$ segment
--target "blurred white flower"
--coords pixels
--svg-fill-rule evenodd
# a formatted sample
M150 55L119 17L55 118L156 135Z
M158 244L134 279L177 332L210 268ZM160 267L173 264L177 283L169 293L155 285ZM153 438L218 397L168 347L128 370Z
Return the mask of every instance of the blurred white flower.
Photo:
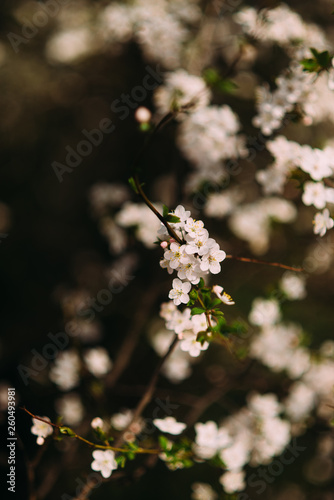
M57 384L60 389L64 391L71 389L78 385L80 379L79 376L79 371L81 366L80 359L76 350L72 349L59 353L53 365L50 370L50 375L49 373L50 380Z
M186 427L186 423L177 422L175 418L173 417L167 417L163 419L154 419L153 422L154 424L160 431L175 435L181 434Z
M43 445L45 438L53 433L53 427L45 422L42 422L42 421L35 418L32 419L34 425L31 428L31 433L37 436L37 444L39 445ZM44 420L51 422L51 421L48 417L44 416L45 417L40 417Z
M80 396L76 393L65 394L62 398L56 400L55 406L58 413L63 417L65 422L71 425L75 425L81 422L84 415L84 408L81 401Z
M275 299L268 299L256 298L253 302L251 311L249 315L249 321L253 324L258 326L271 325L275 323L280 319L281 315L278 301Z
M193 494L192 492L191 499L194 500L216 500L217 496L217 494L212 488L209 484L197 482L192 484Z
M298 275L294 273L287 271L283 275L280 281L279 285L281 289L285 294L289 300L300 300L306 297L306 293L305 284L306 278L302 275Z
M330 217L330 215L328 208L324 209L322 213L319 213L315 214L314 221L313 220L314 226L314 234L318 234L322 237L326 234L327 230L333 228L334 224L334 220Z
M99 417L95 417L91 422L91 427L94 429L101 429L102 431L106 431L107 429L107 424Z
M112 367L112 363L106 350L102 347L96 347L98 348L93 348L85 351L83 357L87 367L90 372L97 377L100 377L104 375L109 372Z
M243 471L227 471L221 476L219 480L223 487L225 492L228 493L234 493L235 491L239 491L243 490L246 486L246 484L244 480L245 476L245 472Z
M95 471L100 471L102 476L105 478L109 478L113 470L117 469L118 465L115 459L115 455L114 451L110 450L94 450L92 454L94 459L90 467Z

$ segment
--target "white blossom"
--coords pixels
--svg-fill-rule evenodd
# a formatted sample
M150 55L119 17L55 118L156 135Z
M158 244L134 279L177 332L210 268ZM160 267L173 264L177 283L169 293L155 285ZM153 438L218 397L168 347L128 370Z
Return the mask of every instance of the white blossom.
M52 367L51 367L49 376L52 381L57 384L60 389L65 391L73 388L78 385L79 381L80 359L77 352L73 349L65 351L59 353Z
M200 265L201 271L205 271L209 270L212 274L218 274L221 269L220 263L226 258L226 254L224 251L220 250L219 245L215 243L203 257Z
M308 206L313 205L318 209L323 209L326 204L326 193L324 184L321 182L313 182L307 181L304 185L304 191L302 196L302 200L304 204Z
M181 434L186 427L186 424L181 422L177 422L175 418L173 417L166 417L163 419L154 419L153 422L154 424L160 431L175 435Z
M284 273L280 281L280 288L285 294L289 300L300 300L306 297L305 281L305 277L301 275L298 275L294 273L288 271Z
M327 230L333 228L334 224L334 220L330 217L330 215L328 208L324 209L322 213L316 213L314 219L313 224L314 222L314 234L318 234L322 237L326 234Z
M244 480L245 476L245 475L244 471L227 471L221 476L219 480L223 487L225 492L228 493L234 493L235 491L239 491L243 490L246 486L246 484Z
M92 470L96 471L100 471L102 476L105 478L109 478L113 470L117 469L118 465L115 459L115 455L114 451L110 450L95 450L91 453L94 459L91 465Z
M37 444L39 445L43 445L46 438L53 433L53 427L45 422L42 421L36 418L33 418L32 421L33 421L33 425L31 428L31 433L37 436ZM50 418L43 416L45 417L40 417L44 420L51 422Z
M234 305L235 303L230 295L229 295L225 292L223 292L224 288L218 285L214 285L212 288L212 290L223 303L227 305Z
M83 356L87 367L90 372L97 377L100 377L108 373L112 367L112 363L106 350L102 347L99 347L87 350L86 350Z
M107 426L105 422L99 417L95 417L91 422L91 427L94 429L102 429L100 430L105 431L107 430Z
M183 333L182 338L183 339L180 344L180 347L182 351L188 352L190 356L194 357L198 357L200 355L201 351L207 350L209 346L209 342L203 342L203 344L202 344L196 340L196 335L192 332L187 332L187 331Z
M192 494L191 499L194 500L216 500L217 496L216 492L215 492L209 484L196 482L192 484L193 493Z
M169 298L173 299L175 305L180 305L181 303L185 304L189 302L189 297L188 293L190 292L191 287L191 283L187 282L183 283L180 279L176 278L173 281L173 287L171 291L169 293Z
M65 422L71 425L75 425L81 422L84 415L84 408L80 398L78 394L74 393L70 393L65 395L61 398L56 400L56 404L55 404L57 412L63 417Z
M280 314L279 305L276 299L268 299L256 298L253 302L251 311L249 315L249 321L253 324L258 326L271 325L277 322L280 318Z
M185 106L186 106L188 111L195 111L200 108L208 105L211 94L203 79L197 76L189 75L184 69L180 69L171 73L167 73L165 77L165 83L156 90L154 96L154 102L161 114L165 114L172 110L173 111L178 110ZM180 119L180 113L176 116Z

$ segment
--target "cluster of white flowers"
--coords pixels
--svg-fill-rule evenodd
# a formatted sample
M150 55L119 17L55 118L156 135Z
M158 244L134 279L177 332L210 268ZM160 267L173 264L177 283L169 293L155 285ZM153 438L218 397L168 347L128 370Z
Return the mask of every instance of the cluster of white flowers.
M133 39L139 44L146 58L150 60L161 62L165 67L172 68L179 66L182 53L183 45L189 36L189 26L197 22L200 17L200 11L195 1L191 2L184 1L170 2L163 0L137 0L129 4L124 5L116 2L109 5L100 13L97 26L97 31L114 50L113 43L123 44ZM173 33L172 38L169 33Z
M331 44L321 29L316 25L307 23L295 12L291 11L287 5L282 4L273 9L262 9L258 11L250 7L242 8L234 17L236 22L240 24L245 33L258 40L265 46L271 43L276 43L286 50L288 55L291 59L291 65L276 80L276 89L272 92L264 85L258 88L258 114L253 121L254 125L260 128L264 135L269 135L281 126L286 113L294 112L296 103L304 116L303 122L306 126L326 120L334 121L333 81L334 73L332 69L317 76L312 73L304 72L300 63L301 59L314 58L309 47L316 47L319 52L330 48Z
M248 405L223 421L219 427L212 421L195 424L196 436L194 446L194 452L202 459L208 459L218 454L225 465L227 470L219 480L227 493L243 490L245 486L243 467L249 463L254 466L269 463L272 457L281 453L290 440L290 424L279 416L284 406L278 402L277 397L273 394L261 395L253 392L248 398Z
M217 163L230 158L237 158L247 156L248 152L245 146L245 136L237 135L240 129L240 123L238 118L228 105L219 106L211 105L197 110L181 123L179 129L178 144L184 156L200 170L209 170L211 166Z
M244 136L238 134L241 127L238 117L228 105L219 106L210 104L211 93L203 79L197 76L188 74L185 70L180 69L166 74L164 84L155 91L154 98L155 104L159 113L166 113L171 110L178 110L184 106L184 112L180 112L176 117L181 123L178 128L177 143L182 153L196 169L188 178L186 187L188 191L195 191L203 181L209 180L220 183L226 175L223 162L227 160L234 161L238 158L246 157L248 153Z
M254 117L253 122L254 126L259 127L264 135L271 135L273 131L281 127L285 115L293 110L296 103L303 103L309 95L312 89L312 85L314 78L312 74L303 72L301 65L296 62L286 74L279 76L276 80L277 89L272 92L265 86L257 88L257 105L258 115Z
M275 79L277 89L270 91L267 83L257 88L257 106L258 114L254 117L253 122L254 126L259 127L264 135L270 135L285 123L284 118L288 112L297 115L296 110L299 107L299 113L301 112L303 116L302 121L305 126L309 126L316 123L328 121L334 123L333 83L334 79L334 69L330 70L328 75L324 73L315 78L314 74L303 71L300 60L304 58L309 58L313 56L309 50L305 48L296 54L296 58L291 61L290 67Z
M203 79L197 76L188 74L185 70L180 69L173 72L168 73L165 75L165 83L159 87L154 94L154 102L157 109L160 114L166 114L171 110L176 111L184 107L189 111L193 112L208 105L211 97L211 93ZM184 113L179 113L175 118L180 119L185 117Z
M100 11L90 8L88 4L80 5L80 16L71 5L62 6L62 11L58 18L58 30L50 37L46 46L46 56L51 62L72 63L95 53L106 51L118 54L126 44L132 40L137 42L143 52L144 57L150 61L158 62L170 69L179 68L184 51L184 44L189 39L191 27L199 22L201 15L197 0L192 1L182 0L171 2L164 0L135 0L130 3L113 2Z
M317 353L313 355L311 351L303 345L304 334L300 326L292 323L285 324L279 322L281 316L278 302L274 299L266 300L258 298L254 300L251 312L248 320L253 324L260 327L260 332L250 341L249 356L260 361L274 372L280 372L285 371L293 382L290 387L288 396L284 399L284 408L286 414L293 423L303 423L315 407L320 417L329 418L332 412L331 406L334 399L333 389L334 383L334 344L331 340L324 342ZM299 299L301 289L296 295L294 287L291 300ZM295 428L293 432L300 432L305 429L299 426ZM289 272L288 279L292 278Z
M263 325L260 333L252 340L250 348L250 356L259 360L273 371L278 372L285 370L292 379L298 378L310 367L310 355L309 350L301 345L302 337L302 330L298 325L290 324L267 325Z
M310 46L318 45L322 48L326 42L323 33L319 27L313 24L306 23L297 13L293 11L285 4L281 3L280 5L272 9L262 9L258 11L252 7L246 7L240 10L234 17L235 21L241 25L244 32L257 39L267 42L274 42L289 50L297 44L306 43Z
M330 215L329 211L326 205L334 203L334 188L326 186L324 180L333 178L334 171L333 146L328 146L323 149L313 148L307 145L300 145L293 141L288 141L284 136L279 136L275 140L267 142L267 147L274 157L276 161L267 168L269 169L257 171L257 181L263 185L266 194L273 193L281 193L284 185L289 175L293 170L298 168L310 176L311 180L307 180L303 186L302 202L307 206L312 205L319 210L325 209L316 214L314 220L314 233L323 236L327 230L333 227L334 222Z
M179 217L180 221L171 225L183 243L181 244L169 237L166 227L161 225L159 235L163 237L168 237L168 241L163 242L162 246L166 248L163 259L160 263L161 267L166 268L171 275L176 270L179 277L173 280L173 288L168 295L173 300L175 305L186 304L189 300L189 293L191 288L191 284L199 284L200 278L210 273L217 274L221 271L220 263L225 259L226 253L220 249L219 245L214 239L209 237L209 233L204 227L204 223L200 220L195 220L190 217L190 211L186 211L184 207L179 205L172 214Z
M229 226L236 236L248 242L253 252L258 255L265 253L268 249L270 241L271 225L272 221L276 221L282 223L289 223L293 222L297 215L296 209L292 202L276 197L270 197L261 199L252 203L242 205L234 210L228 221Z
M122 431L129 427L126 433L124 433L123 437L126 442L131 442L135 440L137 435L143 430L145 426L145 422L143 418L139 418L132 422L133 416L133 411L129 409L126 409L118 413L111 416L110 421L113 428L119 431Z
M209 346L208 342L201 343L197 341L197 334L202 331L206 331L208 327L207 323L207 319L204 313L191 316L191 308L186 308L183 312L179 311L175 304L175 299L173 303L163 303L161 307L160 316L166 320L166 328L175 332L181 341L179 345L180 350L187 353L192 357L198 357L202 351L207 350ZM213 325L215 324L214 319L210 316Z

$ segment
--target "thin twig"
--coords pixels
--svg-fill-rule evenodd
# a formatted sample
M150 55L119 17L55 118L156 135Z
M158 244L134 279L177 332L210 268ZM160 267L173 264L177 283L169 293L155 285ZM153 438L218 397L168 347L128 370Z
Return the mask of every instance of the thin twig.
M124 429L120 438L115 441L115 445L118 446L124 441L124 434L128 431L132 424L134 422L138 419L146 407L150 402L153 396L161 369L163 365L173 351L178 341L178 337L176 335L165 355L161 358L154 371L150 381L146 389L133 414L131 421L125 429Z
M120 348L112 369L105 379L105 384L107 388L114 387L121 376L127 367L138 342L140 333L142 332L148 313L153 305L159 292L157 284L153 284L141 295L139 303L128 333L125 338Z
M237 260L245 262L258 264L267 265L275 267L279 267L285 269L297 272L302 272L305 270L302 268L298 268L279 263L275 262L269 262L251 258L232 256L234 255L226 255L226 258L231 259Z
M35 419L43 422L49 425L58 429L62 435L66 436L67 435L71 437L81 441L96 449L111 450L118 452L124 452L126 453L130 451L129 449L117 447L117 446L104 445L100 445L96 443L90 441L77 434L70 428L71 434L67 434L61 431L66 429L68 427L55 424L35 415L25 408L23 407L19 407ZM161 452L157 449L148 449L138 448L135 450L130 450L135 453L144 454L156 454Z

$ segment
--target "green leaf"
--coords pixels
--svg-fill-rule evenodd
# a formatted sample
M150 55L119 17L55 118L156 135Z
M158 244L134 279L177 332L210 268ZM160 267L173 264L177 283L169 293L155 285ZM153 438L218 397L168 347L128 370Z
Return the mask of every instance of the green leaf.
M202 297L205 308L208 309L210 308L211 298L211 294L209 293L210 294L204 293L202 293Z
M167 450L168 448L168 440L165 436L161 435L159 437L159 443L162 450Z
M207 331L202 331L198 333L196 337L196 341L201 343L202 346L204 343L204 342L208 341L207 336ZM210 328L207 329L210 330Z
M213 68L209 68L203 71L203 78L207 84L212 85L213 85L217 84L220 80L220 76L218 72Z
M199 288L197 289L202 289L205 285L204 279L202 278L200 278L200 280L197 286Z
M106 434L102 429L98 427L99 428L94 429L94 432L97 437L102 441L105 441L107 439L107 435Z
M212 315L216 317L224 317L224 313L220 310L219 309L215 309L212 311Z
M168 222L172 223L176 223L180 222L180 218L178 216L172 215L168 214L170 215L165 216L165 220Z
M185 459L184 461L183 459L183 464L185 468L189 468L193 466L194 465L193 461L189 459Z
M124 468L126 464L126 457L124 455L120 455L115 458L117 464L122 468Z
M139 447L138 446L137 444L130 441L127 443L129 448L132 450L137 451Z
M226 79L222 79L218 84L217 86L219 90L226 93L230 93L238 89L238 85L231 80Z
M163 205L163 216L166 217L167 217L170 211L168 207L165 205Z
M128 181L131 187L134 191L137 195L138 194L138 190L134 179L135 178L131 177L128 180Z
M208 85L219 90L220 92L230 93L239 87L231 80L222 77L216 69L212 68L207 68L203 73L203 78Z
M221 304L223 302L218 298L213 299L210 303L210 308L214 308L216 306Z
M194 307L191 311L191 315L194 316L192 315L197 315L201 314L205 312L205 309L198 307Z
M331 57L328 51L318 52L316 49L312 48L310 49L320 67L325 69L330 65L331 61Z
M76 435L75 433L71 428L67 427L63 426L65 427L60 427L59 429L60 433L71 437L75 437Z
M303 66L303 70L306 71L312 72L316 72L318 68L318 63L313 59L307 58L309 59L302 59L299 63Z

